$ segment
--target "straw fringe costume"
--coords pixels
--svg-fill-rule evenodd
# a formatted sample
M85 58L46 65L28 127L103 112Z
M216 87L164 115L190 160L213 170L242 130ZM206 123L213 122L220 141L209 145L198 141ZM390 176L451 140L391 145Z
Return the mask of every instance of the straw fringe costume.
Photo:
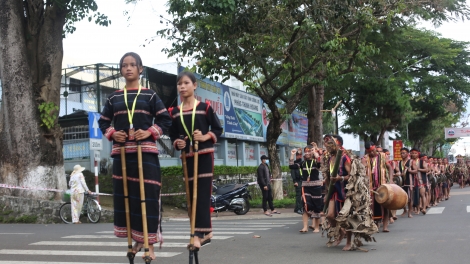
M346 198L342 207L335 219L337 223L335 227L330 227L328 221L325 221L322 226L323 230L327 232L328 241L326 246L330 246L340 237L341 228L343 228L347 231L351 231L354 237L352 244L351 250L359 249L360 250L365 250L360 248L363 244L362 239L366 241L366 242L375 241L372 235L378 232L378 228L373 219L373 212L371 207L369 179L366 174L366 169L359 158L348 152L347 154L351 161L351 169L348 182L345 187L346 191Z
M141 141L142 145L142 162L144 178L145 197L148 231L148 241L150 245L163 241L161 230L161 201L160 197L161 183L161 175L156 142L171 125L171 119L163 103L155 92L146 88L141 88L140 94L137 89L127 89L127 99L131 108L134 101L136 100L134 115L132 120L135 131L140 129L149 131L151 136ZM126 138L125 147L128 191L130 212L131 236L136 242L144 243L142 220L139 178L136 141ZM100 118L98 122L103 135L112 140L112 134L117 131L129 131L130 125L128 114L128 108L125 103L124 97L124 90L119 90L114 92L108 97ZM114 234L118 237L127 238L126 217L124 201L123 177L119 142L113 142L111 154L113 160L114 228ZM110 126L113 121L114 126Z
M212 231L210 212L210 205L212 189L212 185L214 162L214 145L222 133L223 129L217 116L213 109L209 103L197 102L194 113L194 130L200 130L203 135L207 134L211 135L211 139L204 142L199 142L198 159L198 174L196 215L195 224L195 235L201 238ZM169 110L172 120L172 125L170 135L174 147L177 149L176 140L183 136L188 136L181 121L181 114L180 107L169 108ZM186 152L186 158L191 204L193 198L194 152L190 146L190 142L187 142L185 150ZM192 132L193 114L193 109L182 112L184 122L189 132L192 136Z

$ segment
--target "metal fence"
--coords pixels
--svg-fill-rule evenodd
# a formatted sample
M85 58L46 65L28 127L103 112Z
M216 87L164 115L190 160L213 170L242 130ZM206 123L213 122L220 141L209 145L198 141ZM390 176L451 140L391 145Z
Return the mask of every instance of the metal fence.
M60 111L60 116L66 116L80 110L95 112L100 112L106 101L106 98L117 89L123 89L125 85L125 79L121 76L118 64L101 64L96 64L81 66L72 66L62 70L61 90ZM141 85L155 91L163 102L167 108L173 105L177 96L176 85L176 76L172 74L167 73L148 67L144 67L141 77Z
M63 143L63 151L64 159L90 158L89 140L89 136L88 125L83 125L81 126L75 126L62 128L64 138Z

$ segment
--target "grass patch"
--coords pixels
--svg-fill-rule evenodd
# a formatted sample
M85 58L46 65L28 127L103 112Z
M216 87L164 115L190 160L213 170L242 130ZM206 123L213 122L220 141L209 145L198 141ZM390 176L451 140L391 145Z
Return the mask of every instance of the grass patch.
M15 222L18 223L34 223L36 222L38 217L34 215L24 215L22 216L21 216L15 219Z
M15 223L15 217L12 216L5 219L4 217L3 223Z
M4 215L8 215L12 213L14 211L12 210L5 210L7 211L3 211L2 214Z
M274 209L275 208L290 208L295 206L295 198L293 198L285 197L284 199L280 200L273 200ZM262 206L262 198L255 198L250 201L251 206L255 208L261 208Z

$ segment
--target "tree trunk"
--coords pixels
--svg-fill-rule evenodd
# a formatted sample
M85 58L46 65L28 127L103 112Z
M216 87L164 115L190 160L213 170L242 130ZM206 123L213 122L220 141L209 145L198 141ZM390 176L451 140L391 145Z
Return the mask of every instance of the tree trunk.
M58 106L60 98L61 67L63 54L62 43L62 34L65 21L66 11L58 9L57 5L45 8L42 0L37 3L29 2L29 6L18 0L1 0L0 5L0 70L2 78L3 93L0 117L0 182L11 185L35 188L44 188L65 189L66 185L63 165L62 142L62 134L56 119L54 128L49 129L42 125L39 108L40 103L51 102ZM57 192L39 191L21 191L10 189L0 189L5 194L42 199L48 199L60 197ZM53 111L49 113L57 118L59 111Z
M270 159L271 171L273 180L272 187L274 199L279 200L283 199L283 194L282 177L279 156L277 152L277 147L276 143L278 138L281 133L281 125L283 121L282 117L277 107L273 101L269 106L271 110L272 118L269 123L267 129L267 143L268 155Z
M313 142L314 140L314 127L316 115L315 114L314 103L316 99L315 89L314 85L312 88L308 90L307 94L308 98L308 108L307 112L308 126L308 135L307 140L309 142ZM322 147L322 144L317 146ZM308 144L307 142L305 143Z
M322 142L323 144L323 115L322 113L324 101L324 86L320 85L316 85L308 90L308 98L309 104L307 116L308 120L308 140L307 144L314 142L320 147L323 147Z
M387 130L383 129L380 132L380 133L377 140L376 145L380 145L383 148L387 149L388 147L389 146L385 146L383 143L384 139L384 135L386 131Z

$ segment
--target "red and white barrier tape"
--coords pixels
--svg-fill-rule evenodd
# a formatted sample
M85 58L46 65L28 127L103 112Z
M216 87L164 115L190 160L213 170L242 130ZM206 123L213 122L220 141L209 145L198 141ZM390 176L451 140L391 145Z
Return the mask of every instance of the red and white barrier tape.
M26 187L3 184L0 184L0 188L17 189L27 190L42 191L64 192L67 190L52 189L50 188L42 188ZM183 192L179 192L181 193L171 193L161 194L161 196L171 196L184 195L187 193ZM103 196L113 196L112 194L100 193L94 193L93 191L93 194Z

